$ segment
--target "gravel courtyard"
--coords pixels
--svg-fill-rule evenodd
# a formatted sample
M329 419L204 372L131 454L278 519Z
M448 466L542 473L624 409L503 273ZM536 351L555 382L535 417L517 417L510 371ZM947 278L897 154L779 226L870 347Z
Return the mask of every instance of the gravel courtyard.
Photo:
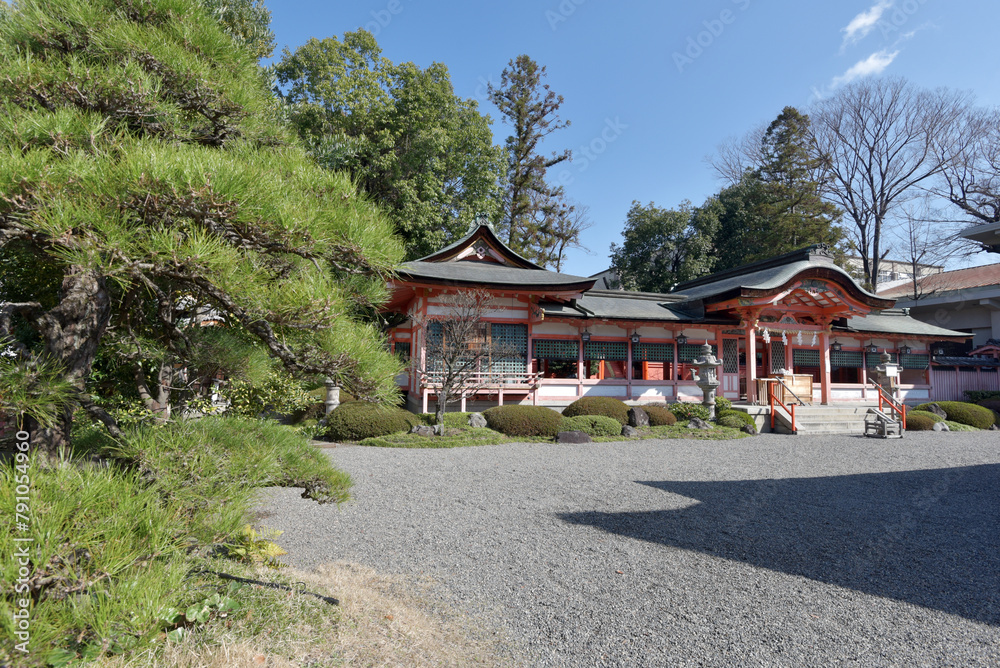
M339 508L302 500L295 490L271 490L265 504L267 526L285 531L279 542L289 551L287 562L305 568L343 559L385 571L433 578L436 596L473 616L509 644L519 665L780 666L1000 666L1000 433L921 433L896 441L839 436L794 437L767 435L735 441L668 440L579 445L525 444L438 450L408 450L342 446L327 451L334 462L354 477L353 501Z

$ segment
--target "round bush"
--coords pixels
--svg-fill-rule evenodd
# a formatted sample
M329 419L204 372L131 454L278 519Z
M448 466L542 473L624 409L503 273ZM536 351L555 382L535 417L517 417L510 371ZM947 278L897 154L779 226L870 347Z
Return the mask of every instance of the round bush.
M995 424L1000 425L1000 399L990 398L978 401L977 404L992 411L995 417Z
M358 441L368 438L408 431L420 423L419 417L403 409L360 401L352 401L341 404L326 417L326 436L336 441Z
M509 436L538 437L555 437L560 430L564 417L557 412L547 407L534 406L506 405L491 408L483 412L489 428Z
M573 417L585 415L609 417L618 421L620 426L627 424L629 407L622 401L609 397L582 397L565 408L561 414L565 417Z
M723 415L716 420L716 424L720 426L736 429L740 429L744 426L744 422L738 417L739 413L731 411Z
M669 407L679 421L689 420L694 417L698 417L706 421L710 419L709 409L700 403L688 402L678 402Z
M585 432L591 436L621 436L622 426L616 419L600 415L580 415L563 419L563 425L561 429L567 431L573 430Z
M717 416L720 412L726 412L732 410L732 401L724 397L718 396L715 398L716 406L716 412Z
M649 416L651 426L668 426L676 424L677 418L673 412L666 406L652 405L648 405L642 407Z
M923 411L915 411L919 414L913 415L912 413L907 416L907 422L906 431L917 431L932 430L936 421L920 414Z
M732 422L734 420L738 421L738 428L745 426L756 428L756 422L750 415L744 412L730 409L729 410L717 411L717 417L716 422L719 424L723 424L723 418L729 418L728 422ZM728 423L722 426L730 426Z
M914 409L907 411L907 422L913 416L931 419L935 422L942 422L946 419L934 413L927 411Z
M970 403L954 401L935 402L947 415L947 420L952 421L982 429L988 429L995 423L995 416L990 409ZM931 405L928 403L917 406L915 410L925 410Z

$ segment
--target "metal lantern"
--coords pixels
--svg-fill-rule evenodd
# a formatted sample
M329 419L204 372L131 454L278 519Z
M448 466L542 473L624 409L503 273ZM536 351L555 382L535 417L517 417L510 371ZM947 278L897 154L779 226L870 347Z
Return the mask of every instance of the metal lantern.
M899 348L900 353L905 355L910 353L912 349L908 346L904 345Z
M842 350L842 344L838 341L834 341L831 345L831 350L835 351L839 351L838 352Z
M873 354L878 352L878 346L872 343L866 348L867 352L872 353L874 353Z
M633 344L637 344L639 343L641 338L639 334L636 332L631 335L630 339L632 343Z
M581 333L581 340L585 343L586 343L590 342L591 338L591 334L589 331L585 331Z
M681 345L685 345L687 343L688 339L684 334L679 335L676 339L677 344Z

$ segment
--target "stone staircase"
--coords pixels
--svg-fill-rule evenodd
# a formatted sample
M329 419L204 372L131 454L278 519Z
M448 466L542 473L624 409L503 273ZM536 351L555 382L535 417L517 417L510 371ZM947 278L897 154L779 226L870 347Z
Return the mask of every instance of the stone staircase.
M774 432L784 434L818 435L823 434L856 434L861 435L865 433L865 418L870 408L877 408L877 403L869 404L854 404L842 406L830 406L818 405L796 406L795 417L797 432L793 432L787 416L782 412L776 412Z

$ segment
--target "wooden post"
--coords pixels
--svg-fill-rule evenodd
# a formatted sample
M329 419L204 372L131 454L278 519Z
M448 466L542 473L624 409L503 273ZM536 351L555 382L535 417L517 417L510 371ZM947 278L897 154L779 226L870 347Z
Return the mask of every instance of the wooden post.
M832 369L829 340L829 334L826 332L822 332L819 337L820 348L821 394L821 404L828 405L831 403L831 379Z
M756 347L755 328L752 324L746 327L746 353L747 385L747 399L751 404L756 403L757 399L756 394Z

